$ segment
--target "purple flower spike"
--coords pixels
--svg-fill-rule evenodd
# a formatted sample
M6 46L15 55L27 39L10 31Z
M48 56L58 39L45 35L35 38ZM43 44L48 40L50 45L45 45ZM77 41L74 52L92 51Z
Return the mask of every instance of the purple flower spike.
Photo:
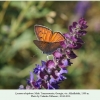
M69 64L69 63L67 59L61 59L59 62L59 67L64 68L70 65Z
M46 81L48 79L48 75L45 75L44 78Z
M67 46L66 41L61 41L63 42L60 42L62 48L66 48Z
M85 29L88 27L87 24L87 22L82 18L77 22L73 22L73 24L69 26L69 32L67 32L64 34L62 35L65 37L65 41L61 41L60 43L61 47L57 49L57 50L52 53L53 57L53 59L45 61L41 61L41 65L37 64L36 63L36 67L33 70L33 72L30 72L30 77L27 81L27 85L28 84L25 89L44 89L42 88L49 89L59 89L59 85L63 80L68 79L63 75L68 73L67 67L72 65L70 64L72 64L71 59L74 59L78 56L72 51L78 49L84 44L84 43L81 37L87 33ZM24 89L24 86L23 85L18 88L20 89ZM36 80L34 79L34 75L36 75Z
M47 82L43 81L42 84L42 86L46 89L48 89Z
M43 79L44 79L44 78L46 74L45 73L41 71L39 74L40 78Z
M48 89L55 89L49 82L47 83Z
M46 63L47 68L51 69L55 68L55 64L53 60L48 60Z
M36 64L36 68L32 71L36 74L40 71L41 67L41 66Z
M51 74L55 80L57 77L57 75L55 73L56 70L53 70Z
M35 82L35 87L40 89L41 87L42 80L40 79Z
M30 83L32 83L34 79L34 76L33 72L30 72Z
M80 43L72 43L74 44L70 44L69 47L73 49L78 49L82 47L82 44Z
M50 76L50 81L49 79L50 84L55 83L56 83L56 82L55 78L51 75Z
M85 18L81 18L79 21L79 25L82 27L79 28L84 29L86 29L88 27L87 24L87 22L83 19Z
M26 89L30 90L28 89L31 89L31 86L27 85L26 88Z
M24 89L24 87L25 86L21 85L20 84L19 89Z
M79 30L77 34L80 36L82 36L86 35L87 32L84 30Z
M70 26L69 27L70 32L73 32L73 28L74 27Z
M90 1L78 1L78 3L76 5L75 12L75 16L76 14L78 18L79 18L83 17L89 8L90 6Z
M54 58L56 59L60 59L62 57L62 53L58 51L55 51L53 54Z
M75 42L82 44L84 43L82 39L80 38L75 38L78 40Z
M41 61L42 65L41 68L42 72L46 67L46 62L45 61Z
M76 28L77 28L78 23L77 22L73 22L73 27Z
M68 78L64 77L66 76L60 75L59 75L57 79L56 78L57 82L60 82Z
M66 39L71 37L69 33L65 33L63 34Z
M55 83L57 84L52 84L52 85L55 89L59 89L59 83Z
M59 72L59 74L67 74L68 72L66 69L62 68L61 68Z
M77 57L75 53L71 50L66 50L66 53L69 58L74 59Z

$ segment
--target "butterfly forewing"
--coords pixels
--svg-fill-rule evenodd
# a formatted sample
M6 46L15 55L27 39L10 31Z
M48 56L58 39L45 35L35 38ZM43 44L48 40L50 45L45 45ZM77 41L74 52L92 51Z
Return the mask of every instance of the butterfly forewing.
M35 25L35 32L37 37L40 41L44 41L49 42L53 34L53 33L50 29L40 25Z

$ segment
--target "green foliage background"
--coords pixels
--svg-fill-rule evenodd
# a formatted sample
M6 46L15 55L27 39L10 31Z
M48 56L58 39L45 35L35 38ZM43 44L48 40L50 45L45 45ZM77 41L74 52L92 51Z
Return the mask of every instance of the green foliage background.
M46 26L50 28L54 31L59 31L63 33L68 32L68 25L72 23L73 21L77 21L77 16L74 11L77 3L79 2L73 1L75 2L62 1L64 2L58 1L0 1L0 89L16 89L18 88L20 84L26 85L26 80L29 76L29 72L32 71L35 66L35 64L40 64L41 60L46 60L46 55L41 52L34 44L33 41L36 37L34 31L34 24L38 24ZM85 42L85 43L81 49L75 51L78 57L76 59L72 60L73 64L72 66L68 67L68 69L67 80L63 81L60 85L62 90L63 89L100 89L100 45L99 47L100 41L100 2L90 2L90 7L86 12L84 16L84 17L87 21L89 26L87 30L88 31L87 35L82 38Z

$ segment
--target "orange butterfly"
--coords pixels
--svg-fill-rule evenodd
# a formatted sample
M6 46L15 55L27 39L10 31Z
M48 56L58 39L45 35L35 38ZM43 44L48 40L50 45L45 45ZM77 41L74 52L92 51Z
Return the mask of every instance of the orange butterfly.
M54 32L53 34L52 30L51 30L48 28L44 26L40 25L35 25L34 29L35 28L36 37L37 35L38 40L34 40L35 45L41 50L44 52L42 53L50 54L56 50L56 49L61 47L60 42L65 40L64 36L59 32Z

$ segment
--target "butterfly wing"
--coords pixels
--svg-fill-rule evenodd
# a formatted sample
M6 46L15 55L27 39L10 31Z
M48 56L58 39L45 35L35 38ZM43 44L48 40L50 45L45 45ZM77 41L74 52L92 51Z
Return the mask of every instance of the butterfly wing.
M44 26L40 25L35 25L34 30L35 28L36 37L37 35L38 40L48 42L50 42L51 38L53 34L53 32L48 28Z
M65 40L64 36L59 32L54 32L52 38L51 37L51 42L60 42Z
M45 53L48 54L50 54L56 50L56 49L61 47L60 44L60 42L54 42L54 43L42 41L34 40L34 44L41 50Z
M39 40L34 40L35 45L41 50L45 53L49 54L55 51L56 49L61 47L60 44L60 42L65 40L64 36L59 32L54 32L54 33L48 28L44 26L40 25L35 25L35 32L38 39Z

